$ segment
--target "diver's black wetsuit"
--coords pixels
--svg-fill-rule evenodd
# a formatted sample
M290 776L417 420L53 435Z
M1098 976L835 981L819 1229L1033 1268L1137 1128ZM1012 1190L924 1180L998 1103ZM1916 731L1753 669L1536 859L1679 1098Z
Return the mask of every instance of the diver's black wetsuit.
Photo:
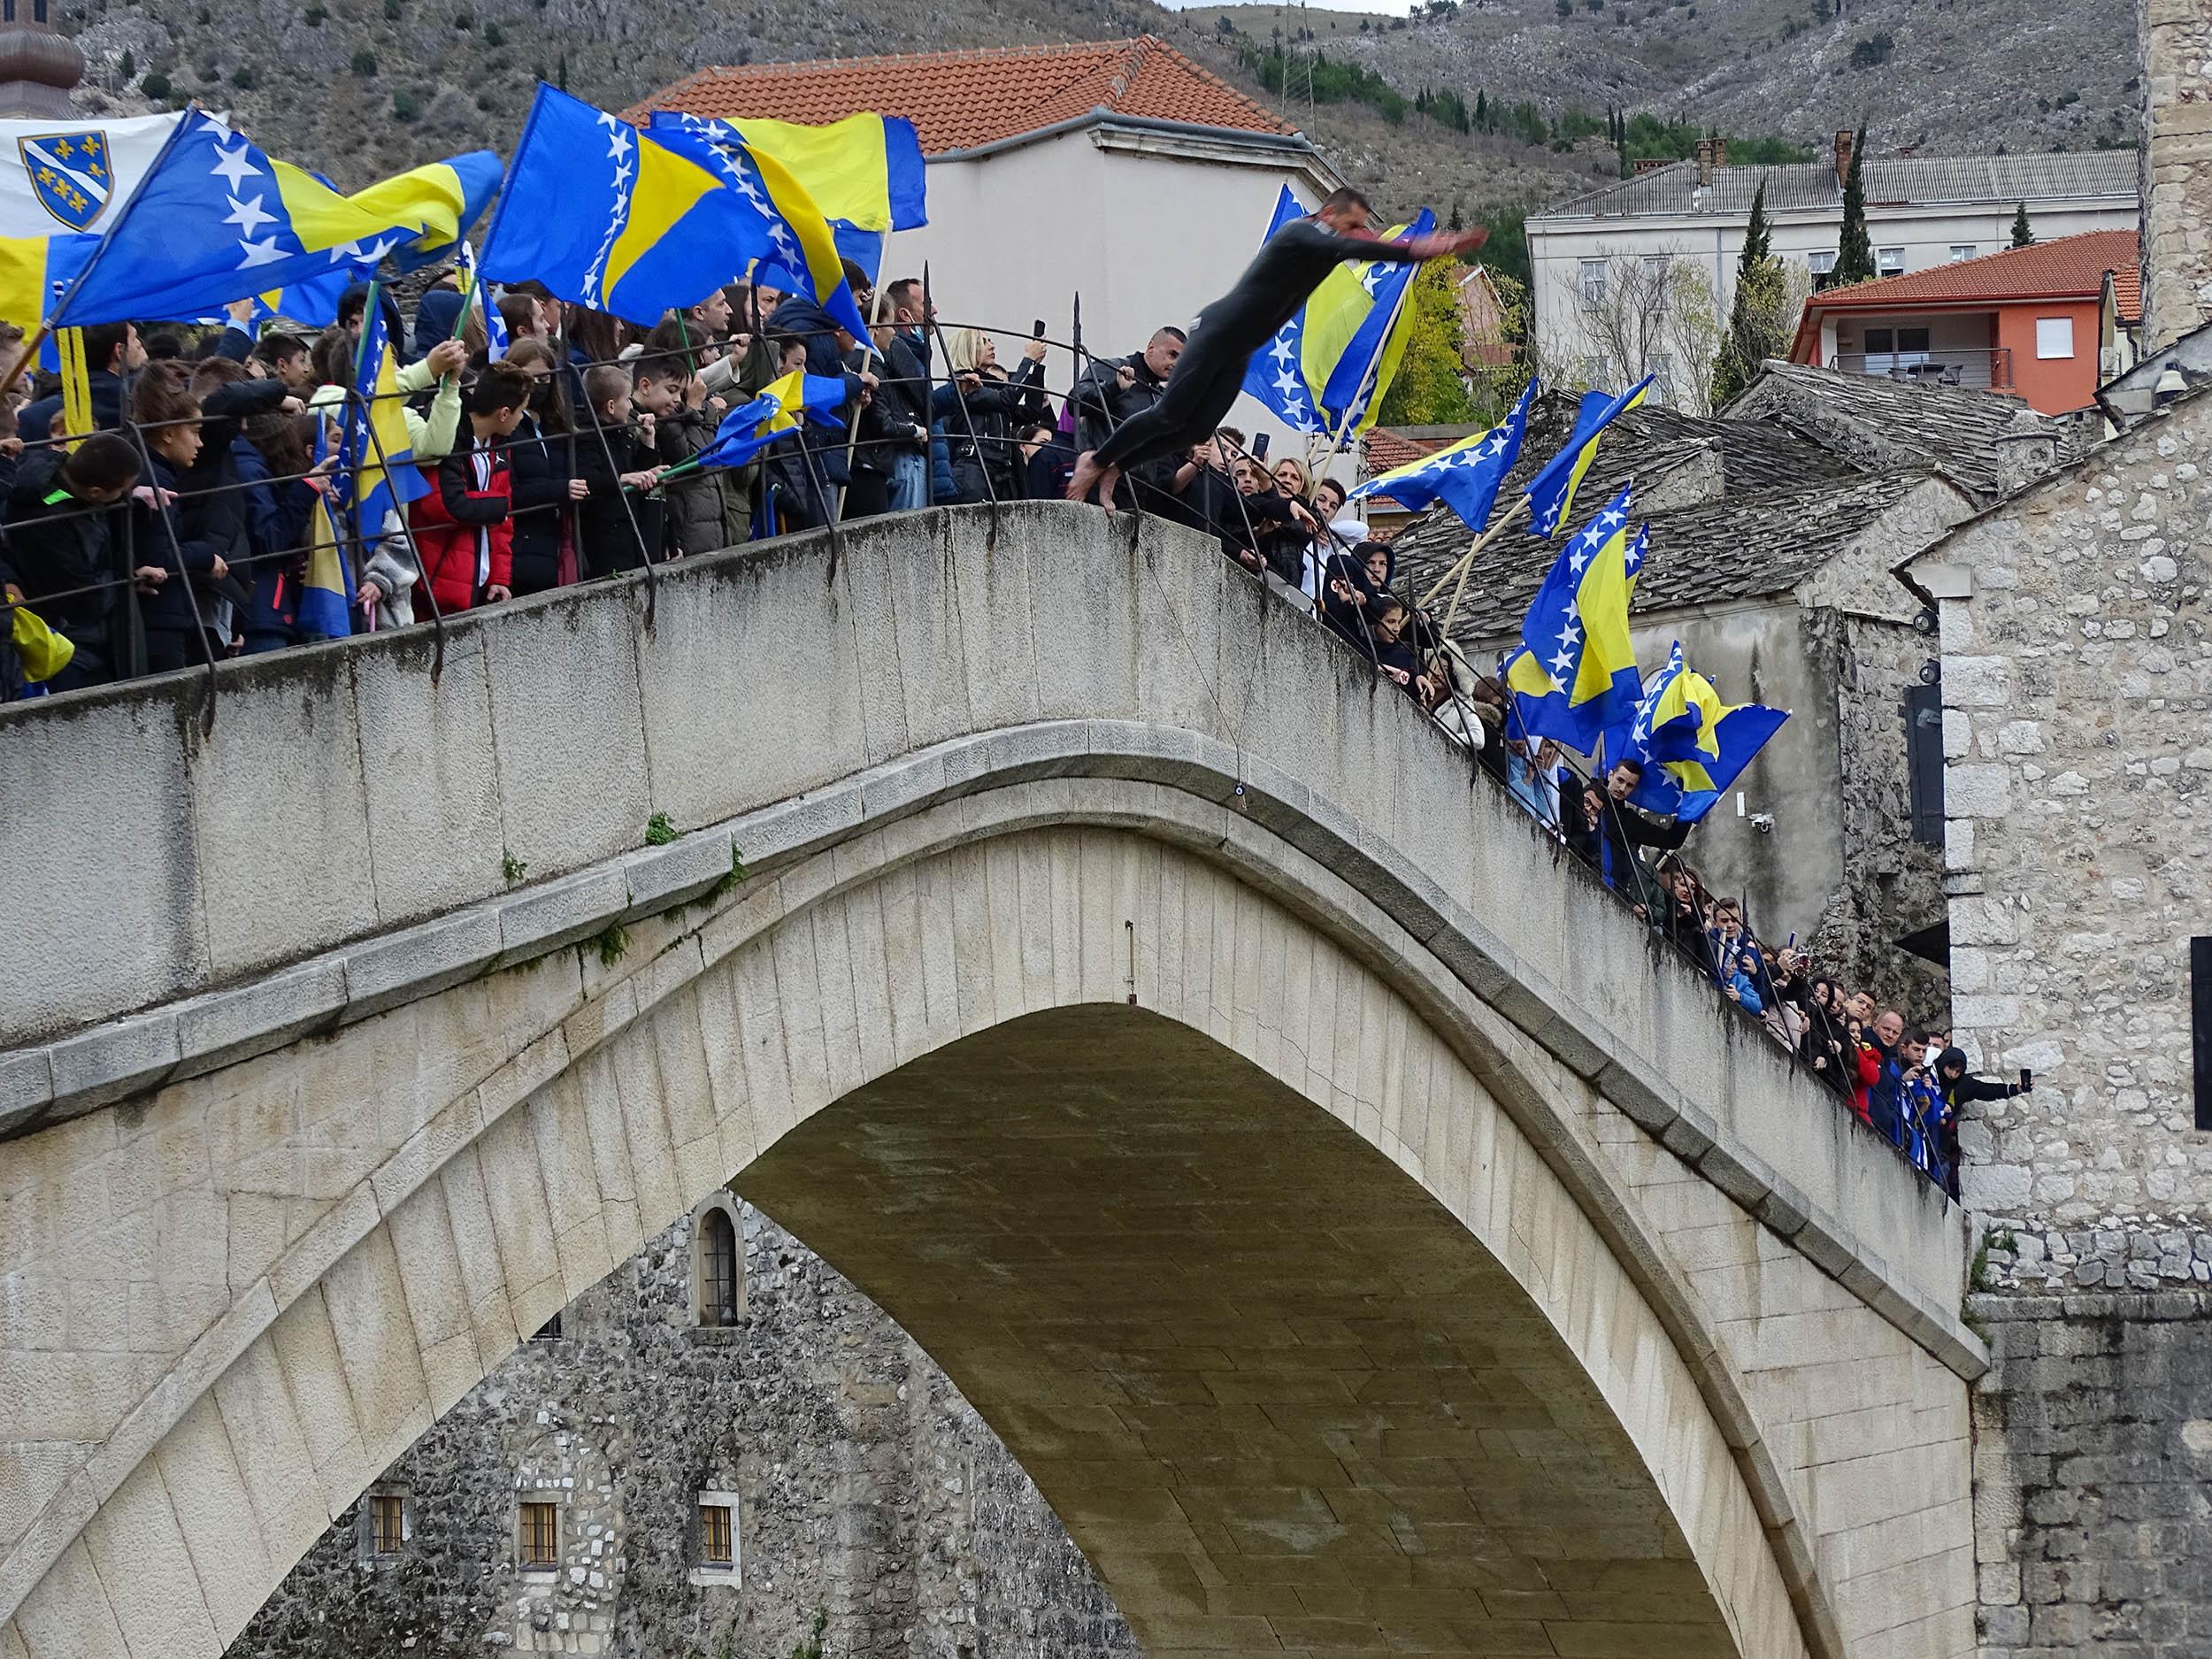
M1277 333L1337 265L1349 260L1417 262L1426 257L1402 244L1340 236L1310 219L1289 222L1267 242L1233 288L1202 311L1158 402L1117 429L1094 456L1098 466L1118 468L1191 448L1210 437L1239 395L1250 356Z

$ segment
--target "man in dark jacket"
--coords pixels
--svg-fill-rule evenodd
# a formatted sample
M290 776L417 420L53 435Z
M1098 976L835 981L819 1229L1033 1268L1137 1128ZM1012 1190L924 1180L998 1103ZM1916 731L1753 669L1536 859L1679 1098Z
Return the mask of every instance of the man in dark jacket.
M902 422L921 434L918 441L892 449L887 489L890 510L902 512L930 505L928 435L932 420L930 360L925 298L920 281L905 278L888 286L893 328L883 351L886 370L877 392L886 423Z
M1595 863L1603 879L1646 914L1665 900L1647 866L1634 855L1637 846L1673 851L1685 844L1691 825L1685 823L1661 824L1628 803L1642 778L1642 766L1632 759L1622 759L1606 773L1601 812L1598 827Z
M91 409L96 430L113 431L122 423L127 375L144 366L147 354L133 324L96 325L83 331ZM63 397L58 393L27 405L17 415L17 434L27 443L41 442L52 435L52 425L63 411Z
M136 484L141 468L136 449L119 434L102 433L87 439L73 451L41 447L25 457L9 501L7 534L10 558L24 592L45 623L73 641L77 650L70 664L48 684L56 692L121 678L129 591L114 584L122 574L113 535L117 507ZM159 582L166 573L150 565L134 572L142 582Z
M1187 342L1183 329L1164 326L1156 330L1143 349L1120 358L1094 360L1075 383L1071 394L1077 407L1076 446L1079 453L1101 448L1121 425L1151 411L1158 403ZM1170 452L1133 465L1117 489L1117 505L1179 518L1173 485L1184 457Z

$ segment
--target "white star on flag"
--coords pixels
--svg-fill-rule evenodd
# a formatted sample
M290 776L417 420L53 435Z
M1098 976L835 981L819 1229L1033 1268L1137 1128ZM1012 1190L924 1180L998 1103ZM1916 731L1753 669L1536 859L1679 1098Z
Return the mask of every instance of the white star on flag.
M276 223L276 218L263 209L264 194L257 194L243 201L235 196L228 197L231 211L222 222L238 227L244 236L250 236L263 225Z
M241 239L242 255L238 269L249 269L282 260L286 256L285 250L279 246L277 237L272 236L257 242Z
M632 148L632 140L627 127L620 127L611 134L608 157L619 159L626 158Z
M219 145L217 149L218 159L211 169L211 173L228 180L232 192L242 188L245 177L260 175L261 170L250 160L250 146L242 142L235 150L224 150Z

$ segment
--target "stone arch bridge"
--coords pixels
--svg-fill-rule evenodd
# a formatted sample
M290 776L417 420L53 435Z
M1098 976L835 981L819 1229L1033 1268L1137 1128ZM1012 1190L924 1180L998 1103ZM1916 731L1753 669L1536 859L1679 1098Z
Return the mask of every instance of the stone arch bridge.
M1392 688L1187 534L1056 506L926 514L732 552L663 570L650 622L637 584L567 590L452 622L435 685L423 630L226 665L211 738L188 675L0 713L1 910L12 947L0 1023L0 1659L218 1655L334 1517L522 1337L721 1183L753 1194L908 1326L1024 1462L1151 1655L1344 1652L1947 1659L1973 1650L1968 1389L1985 1354L1961 1321L1962 1218L1643 933Z

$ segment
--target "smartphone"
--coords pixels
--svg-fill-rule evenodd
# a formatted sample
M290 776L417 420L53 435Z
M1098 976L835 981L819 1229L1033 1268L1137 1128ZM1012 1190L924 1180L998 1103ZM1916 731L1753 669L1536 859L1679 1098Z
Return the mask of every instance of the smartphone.
M1263 460L1266 457L1269 447L1270 436L1267 433L1262 432L1254 436L1250 448L1250 453L1254 458Z
M1033 338L1041 340L1044 338L1046 332L1046 323L1044 319L1039 319L1034 320L1033 326Z

